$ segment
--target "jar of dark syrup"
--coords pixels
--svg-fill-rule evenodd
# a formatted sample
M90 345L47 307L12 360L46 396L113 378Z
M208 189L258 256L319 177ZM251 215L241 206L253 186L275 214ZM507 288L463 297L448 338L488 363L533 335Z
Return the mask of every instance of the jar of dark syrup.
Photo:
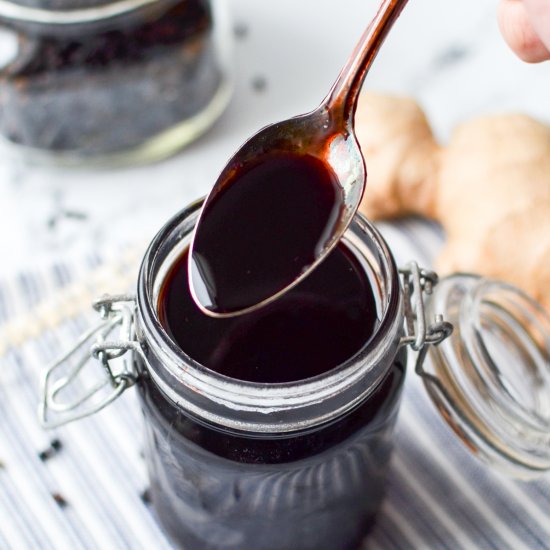
M357 214L339 246L314 273L266 309L234 319L213 319L203 316L192 302L187 288L187 252L202 203L196 202L170 220L151 243L141 265L136 295L105 296L94 304L104 320L82 338L74 350L46 370L40 417L45 426L54 427L98 411L134 384L139 392L144 419L146 459L149 473L153 509L161 525L177 545L187 549L342 549L359 547L374 522L384 495L384 484L389 469L393 434L408 363L414 363L439 411L477 456L519 477L531 477L550 469L550 448L543 418L547 401L539 397L549 388L548 366L550 323L528 298L507 287L464 275L449 278L438 285L436 275L412 265L399 271L384 240L372 224ZM537 387L539 400L528 410L517 398L513 425L514 400L497 392L499 382L513 398L510 372L494 370L499 338L522 353L529 373L521 383ZM107 376L103 393L94 390L78 399L74 409L61 401L60 392L83 375L83 361L99 358L98 376ZM514 319L526 329L513 340ZM449 338L452 327L440 314L449 315L458 328ZM484 361L474 353L485 352ZM525 428L529 411L529 434Z
M230 98L229 38L225 7L215 0L7 0L0 3L0 28L5 43L11 35L14 53L0 69L0 144L9 153L25 160L63 164L122 164L154 161L174 153L206 131L222 113Z
M314 275L264 311L230 320L209 319L197 310L188 293L186 250L198 213L198 204L174 219L154 240L143 262L138 289L138 338L148 344L139 362L140 380L138 384L145 414L152 501L167 532L185 548L352 548L358 545L372 523L383 496L384 480L390 457L392 436L404 379L406 355L401 344L403 336L403 307L398 272L377 232L358 218L342 244Z
M135 300L125 296L100 300L97 305L106 320L91 352L105 364L117 365L116 357L129 349L134 358L111 369L115 395L135 382L141 398L146 434L146 455L150 478L152 502L159 521L175 541L186 549L227 548L355 548L366 535L383 498L385 477L390 461L392 438L405 376L408 342L438 341L446 335L444 328L431 327L419 338L405 329L405 303L410 297L403 291L399 272L383 239L372 225L358 215L338 247L312 275L266 309L232 319L211 319L200 312L190 298L187 282L187 251L201 205L198 201L172 219L151 243L142 263ZM420 279L429 286L432 275L418 273L416 292L422 293Z

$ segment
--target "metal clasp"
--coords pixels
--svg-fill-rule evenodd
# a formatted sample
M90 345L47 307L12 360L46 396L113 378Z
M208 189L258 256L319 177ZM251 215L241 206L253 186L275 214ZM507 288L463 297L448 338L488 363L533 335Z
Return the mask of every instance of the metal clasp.
M93 306L103 319L100 323L82 334L74 346L43 371L41 401L39 407L39 421L44 428L55 428L98 412L119 397L122 393L136 382L137 377L127 352L132 351L142 354L141 349L134 336L135 297L129 294L102 297L94 302ZM83 392L77 392L77 385L72 383L78 378L80 386L88 383L88 389ZM98 361L102 368L96 369ZM84 368L93 363L93 368Z
M416 262L411 262L399 270L403 279L405 326L405 335L401 340L401 345L409 345L414 351L418 352L415 369L418 374L423 374L423 364L430 345L436 346L452 334L453 328L452 324L444 320L442 315L436 314L433 321L429 324L426 318L425 296L431 294L434 286L438 284L438 277L435 272L420 268Z

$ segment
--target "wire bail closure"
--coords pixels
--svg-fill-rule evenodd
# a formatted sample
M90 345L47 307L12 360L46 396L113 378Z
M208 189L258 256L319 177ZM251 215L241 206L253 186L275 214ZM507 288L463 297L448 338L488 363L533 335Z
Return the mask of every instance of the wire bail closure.
M415 371L420 376L426 376L423 366L425 358L430 346L437 346L453 333L453 325L445 320L441 314L436 314L432 323L427 324L426 311L424 300L426 295L431 295L439 280L438 275L433 271L420 268L416 262L410 262L403 268L398 269L403 279L405 326L405 335L401 340L401 345L409 345L413 351L418 352L416 360Z
M137 377L127 352L134 352L143 356L142 349L134 337L134 319L136 304L135 298L132 294L106 295L94 302L93 307L100 314L102 321L87 331L78 339L77 343L57 360L45 369L42 379L41 400L39 406L39 421L44 428L50 429L62 426L75 420L81 419L96 413L118 398L124 391L135 384ZM83 372L88 363L96 361L100 363L103 371L99 381L95 381L84 393L74 394L73 382L80 376L84 376ZM68 397L62 398L61 393L66 393ZM97 370L93 373L97 379Z
M146 361L140 345L135 338L134 322L136 303L134 294L106 295L94 302L93 307L101 315L101 322L84 333L73 347L56 361L45 369L42 380L41 401L39 407L39 419L42 426L49 429L59 427L73 421L87 417L101 410L115 400L125 391L136 383L137 376L128 352L137 353ZM438 277L434 272L420 268L416 262L411 262L406 267L399 270L403 278L405 333L400 342L418 353L415 371L422 376L426 375L422 366L430 345L438 345L452 333L453 327L439 315L435 316L434 322L427 324L424 299L438 282ZM103 371L102 378L83 393L74 396L73 382L83 374L86 364L99 361ZM60 396L64 391L69 395L64 399Z

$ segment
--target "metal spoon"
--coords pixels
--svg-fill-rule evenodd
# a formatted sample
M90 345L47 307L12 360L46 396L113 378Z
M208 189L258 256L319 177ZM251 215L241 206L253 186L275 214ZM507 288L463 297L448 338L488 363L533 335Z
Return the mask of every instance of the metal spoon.
M369 25L330 91L319 107L310 113L265 127L247 141L229 161L206 199L191 243L188 268L191 294L199 307L206 314L216 317L228 317L250 312L268 304L299 283L336 245L349 225L359 206L365 186L366 176L365 163L354 133L354 115L362 83L385 38L408 0L383 0L377 14ZM335 176L343 197L342 204L334 218L320 233L316 242L312 242L312 256L298 260L288 278L270 281L265 272L261 276L261 291L258 291L258 281L250 280L256 291L248 293L246 279L229 281L239 293L239 299L229 300L221 307L211 260L220 249L217 240L220 230L214 234L214 244L204 253L205 232L208 228L209 212L226 198L219 194L230 186L239 185L239 174L262 159L287 153L311 156L321 160ZM229 226L240 215L224 214L222 229ZM289 255L293 254L293 238L283 243ZM251 247L250 257L251 267L247 272L254 272L254 254ZM299 233L309 221L305 219L294 228ZM230 276L223 272L215 274L219 279ZM274 233L266 241L279 238ZM238 234L248 238L247 230ZM251 234L259 228L250 226ZM208 235L208 242L212 243L212 235Z

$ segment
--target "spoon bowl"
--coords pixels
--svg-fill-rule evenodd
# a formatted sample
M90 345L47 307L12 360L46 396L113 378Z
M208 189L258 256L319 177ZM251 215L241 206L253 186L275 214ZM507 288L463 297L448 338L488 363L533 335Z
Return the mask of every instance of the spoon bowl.
M352 127L343 128L336 123L334 115L328 107L324 104L310 113L291 118L265 127L251 137L230 160L220 175L214 187L207 198L207 202L212 201L237 172L247 164L255 162L259 158L272 154L282 153L301 154L305 152L322 160L330 167L336 176L344 194L345 209L342 213L341 223L347 218L344 229L349 225L362 197L366 181L366 172L364 158Z
M199 308L211 317L227 317L244 314L265 306L299 283L322 261L338 242L349 225L359 206L366 183L365 162L353 128L355 109L362 83L380 47L407 0L383 0L377 13L329 93L319 107L312 112L267 126L251 137L230 160L221 173L206 200L199 218L190 248L188 268L191 294Z

